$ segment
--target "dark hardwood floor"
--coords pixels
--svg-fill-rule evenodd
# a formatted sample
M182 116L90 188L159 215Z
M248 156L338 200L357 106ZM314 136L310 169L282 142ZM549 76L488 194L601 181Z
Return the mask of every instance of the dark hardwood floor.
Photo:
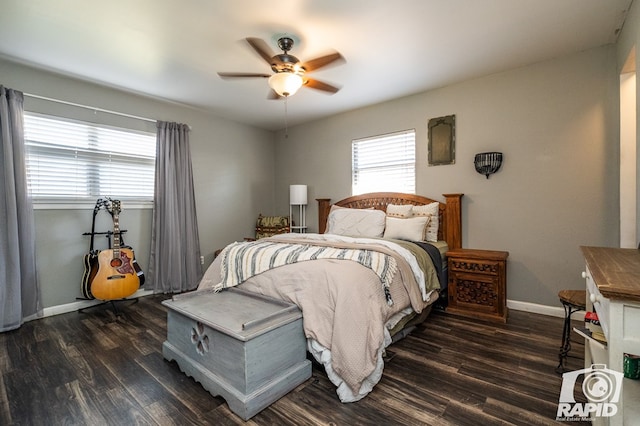
M507 325L496 325L434 312L416 331L390 348L382 380L370 395L356 403L342 404L322 369L314 365L313 377L246 423L257 425L380 425L489 425L498 424L539 425L554 424L562 377L555 373L562 326L562 319L512 311ZM232 425L245 423L230 411L223 399L213 397L192 379L181 373L176 363L165 361L162 356L162 344L166 336L166 309L160 302L170 296L149 296L140 299L139 303L120 307L121 315L117 317L106 307L92 309L84 313L69 313L26 323L18 330L0 334L0 424L5 425L214 425ZM582 369L584 347L576 336L568 363L569 370Z

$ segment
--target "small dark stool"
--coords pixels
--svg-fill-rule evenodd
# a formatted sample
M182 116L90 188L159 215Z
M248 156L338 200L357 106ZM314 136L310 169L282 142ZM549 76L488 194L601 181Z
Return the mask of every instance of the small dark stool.
M576 312L586 310L586 290L561 290L558 294L560 300L565 310L565 316L563 329L562 342L559 354L559 363L555 371L560 374L566 371L564 366L564 362L571 349L571 315Z

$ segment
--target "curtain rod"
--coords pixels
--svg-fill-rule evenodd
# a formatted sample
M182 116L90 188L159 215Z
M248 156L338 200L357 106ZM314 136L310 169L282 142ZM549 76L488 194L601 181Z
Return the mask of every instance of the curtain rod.
M53 102L86 109L92 110L95 112L100 112L141 120L156 123L157 120L129 114L119 112L85 105L56 99L27 93L23 93L23 95L29 97Z

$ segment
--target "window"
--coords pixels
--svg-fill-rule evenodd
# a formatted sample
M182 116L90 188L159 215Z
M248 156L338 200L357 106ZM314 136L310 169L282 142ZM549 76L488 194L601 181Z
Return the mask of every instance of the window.
M356 195L369 192L388 191L411 193L415 193L415 129L400 132L355 140L352 143L352 194Z
M138 201L152 201L154 193L156 134L110 127L86 122L75 121L25 112L24 120L27 167L27 182L34 201L94 202L98 198L106 196L123 200Z

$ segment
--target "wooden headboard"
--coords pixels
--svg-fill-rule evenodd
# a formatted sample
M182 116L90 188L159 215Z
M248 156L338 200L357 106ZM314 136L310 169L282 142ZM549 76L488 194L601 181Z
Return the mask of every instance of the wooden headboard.
M380 210L385 211L388 204L399 204L426 205L437 201L420 195L390 192L377 192L348 197L333 204L341 207L366 209L373 208ZM439 224L438 239L446 241L450 249L462 248L461 215L461 197L465 194L443 194L447 202L443 203L439 202ZM318 203L319 225L319 233L325 233L327 221L331 206L331 199L326 198L316 199Z

